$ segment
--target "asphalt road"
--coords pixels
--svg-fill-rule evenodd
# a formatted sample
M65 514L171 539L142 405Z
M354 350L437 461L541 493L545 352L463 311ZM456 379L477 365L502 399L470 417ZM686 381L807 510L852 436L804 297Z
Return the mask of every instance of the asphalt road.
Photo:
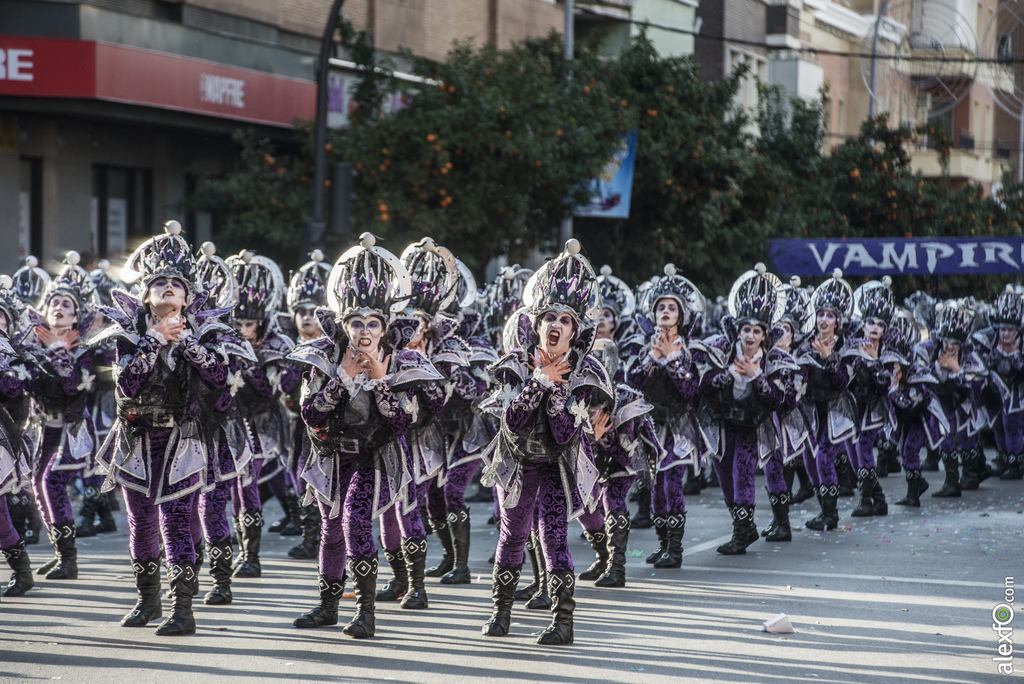
M960 499L933 499L927 493L920 510L892 506L885 518L849 518L855 499L840 499L841 528L825 534L803 530L801 522L815 514L810 502L793 508L794 542L774 544L757 541L744 556L722 557L714 549L728 538L731 525L719 491L710 490L689 499L683 568L656 571L642 560L656 545L653 529L632 532L625 589L598 589L585 582L578 583L574 645L544 648L533 642L551 616L516 605L510 636L494 640L479 635L490 610L490 567L486 561L496 542L496 527L485 525L490 506L474 503L471 560L474 583L450 588L428 579L429 610L403 611L397 603L377 606L377 637L355 641L340 632L352 613L352 601L342 601L341 626L314 630L295 630L291 621L316 603L316 563L285 557L295 539L264 535L261 579L235 581L233 605L215 608L196 603L197 635L157 638L152 629L123 629L118 622L134 603L135 590L127 558L127 527L121 512L119 532L80 541L80 578L75 581L40 581L28 596L0 603L0 682L51 680L89 683L214 681L399 682L528 681L561 682L962 682L1008 681L996 668L998 637L992 628L994 607L1003 602L1005 577L1023 580L1024 482L989 481ZM593 555L574 522L571 537L578 571L588 566ZM779 613L788 614L796 633L780 635L763 632L761 623ZM904 494L902 475L881 480L891 502ZM756 516L760 527L770 520L770 510L762 489ZM37 566L50 555L45 543L29 547ZM1024 644L1024 612L1021 608L1012 642ZM1024 671L1024 647L1017 647L1014 677ZM431 536L428 564L440 556L438 542ZM926 473L935 492L943 473ZM277 518L275 503L264 513L269 521ZM204 566L201 595L211 586ZM381 555L381 583L390 574Z

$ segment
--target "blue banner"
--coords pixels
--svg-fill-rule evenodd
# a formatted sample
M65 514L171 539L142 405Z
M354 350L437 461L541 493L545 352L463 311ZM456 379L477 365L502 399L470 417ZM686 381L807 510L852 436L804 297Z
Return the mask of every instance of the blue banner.
M838 266L847 275L855 276L912 275L971 275L1021 273L1024 268L1024 238L1008 237L987 239L969 238L850 239L768 239L767 244L768 258L774 271L782 275L828 275Z
M589 186L591 198L587 204L576 206L575 216L607 218L629 218L638 133L634 130L622 139L614 152L605 165L600 175L592 180Z

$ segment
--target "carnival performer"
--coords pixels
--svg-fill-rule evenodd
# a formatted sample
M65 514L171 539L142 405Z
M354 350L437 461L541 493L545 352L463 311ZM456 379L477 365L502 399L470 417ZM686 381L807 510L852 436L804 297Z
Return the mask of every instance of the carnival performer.
M594 581L598 587L625 587L625 559L631 521L626 499L627 493L639 475L649 479L650 464L656 463L660 449L650 415L653 409L640 392L626 385L623 357L642 348L642 336L634 349L630 347L631 336L632 318L636 310L635 295L627 285L611 274L611 267L603 266L598 281L601 296L602 312L597 324L593 354L603 365L615 388L615 399L594 410L591 415L593 449L600 476L600 494L596 510L586 512L579 518L585 537L595 552L596 560L589 568L578 575L579 580Z
M850 451L856 468L860 501L851 513L852 517L884 516L889 512L884 493L876 475L874 449L888 418L888 395L892 379L879 358L883 350L882 339L895 309L895 303L891 289L891 279L886 277L881 281L868 281L854 292L854 320L859 328L859 335L852 335L843 353L843 359L851 364L850 389L856 403L858 426L858 436Z
M792 356L802 339L802 331L808 314L809 296L800 286L800 278L794 275L788 284L779 285L786 301L780 320L769 336L769 342L774 341L774 349L790 357L790 361L780 365L786 369L783 374L784 394L781 404L776 411L778 426L778 447L762 465L769 502L774 518L760 533L769 542L787 542L793 540L789 515L790 507L794 499L791 488L795 477L806 478L803 463L804 452L813 448L810 429L799 404L804 391L803 378Z
M83 342L82 334L92 327L94 286L88 273L78 265L80 255L73 251L67 254L63 268L48 284L42 300L45 319L34 310L27 311L34 326L34 344L26 348L34 371L32 383L32 410L30 418L33 487L38 505L55 551L55 557L36 571L49 579L76 579L78 575L75 520L67 485L82 471L91 467L98 442L87 404L88 392L94 382L92 349Z
M936 448L949 432L949 425L942 407L932 391L938 381L928 366L919 362L919 349L920 331L912 313L902 308L895 311L883 340L883 350L879 360L891 377L889 394L892 416L886 427L888 440L897 445L906 474L907 492L905 498L895 501L896 505L920 507L920 495L929 488L927 481L921 476L921 447Z
M989 371L988 381L984 393L998 453L996 461L1001 467L1000 479L1009 480L1021 479L1024 466L1024 356L1021 349L1021 326L1024 319L1024 300L1009 287L993 301L989 317L990 327L975 334L974 339L980 342L985 364ZM975 443L965 459L961 489L973 490L993 472L988 466L980 443Z
M627 374L629 386L644 392L647 401L654 406L653 417L663 452L654 467L652 490L652 505L659 548L647 557L646 562L657 568L680 568L682 560L682 542L685 532L686 512L683 485L685 467L693 464L700 471L703 455L695 415L695 397L700 384L689 335L699 324L705 305L702 295L690 281L678 274L674 266L668 263L665 273L644 297L641 312L656 325L646 344L647 350L631 361Z
M932 389L942 406L950 430L938 448L945 474L943 487L931 496L944 498L961 496L959 470L962 454L973 449L977 442L977 432L986 421L981 401L983 388L987 380L988 371L971 341L975 320L975 311L962 300L949 300L937 306L936 327L931 337L918 345L916 352L922 365L927 366L938 382ZM928 488L926 482L919 494Z
M856 437L855 406L848 390L850 376L849 365L843 362L844 332L853 310L853 291L844 279L840 269L835 269L831 277L816 288L811 297L810 308L814 313L814 331L801 345L795 356L804 376L804 414L812 430L815 448L804 453L805 467L816 490L821 512L804 524L808 529L822 531L836 529L839 519L837 505L839 490L835 467L835 456L846 447L846 442Z
M482 467L482 451L494 437L497 429L477 407L488 389L489 377L486 370L498 357L492 344L480 329L482 318L481 312L475 309L480 303L475 281L465 264L455 259L459 275L457 295L443 312L448 318L457 322L457 329L450 335L441 335L441 349L451 349L442 353L453 362L445 364L442 357L432 354L431 359L444 373L449 367L451 394L442 416L448 447L446 467L428 490L428 510L430 523L441 543L445 553L439 565L427 570L427 577L440 575L442 584L464 584L472 581L468 564L471 524L470 511L465 498L466 489ZM466 365L460 365L455 361L464 353ZM446 522L442 525L437 522L442 519Z
M191 530L192 511L207 468L207 445L203 437L200 393L203 387L225 388L229 370L215 344L202 342L207 336L206 326L220 327L216 316L203 311L208 294L197 289L194 282L196 262L176 220L165 223L165 233L146 240L127 260L122 272L137 275L138 296L115 290L112 295L115 306L101 310L114 323L108 333L116 337L115 395L118 416L97 460L106 472L105 492L120 484L124 492L129 524L129 552L139 595L135 608L122 619L122 627L141 627L162 616L160 589L160 560L162 543L173 604L171 615L156 629L156 635L169 636L196 633L191 601L198 588L195 545Z
M23 354L33 335L32 326L28 319L30 309L39 307L44 293L51 279L49 274L38 265L38 259L32 255L27 255L23 264L13 275L13 291L21 305L22 320L14 326L16 336L11 336L12 344ZM38 544L43 530L43 520L35 498L30 479L28 484L19 492L11 492L6 496L13 525L27 545ZM32 436L28 428L28 421L31 411L31 397L27 394L18 402L23 411L12 409L11 414L17 421L31 453L33 449L31 442Z
M406 505L410 481L404 439L418 409L414 391L400 389L403 370L418 376L426 361L420 353L403 349L418 329L418 321L391 322L393 310L402 310L411 288L409 276L398 257L375 245L375 236L364 232L358 245L343 253L333 267L326 290L329 308L316 311L324 336L296 347L289 358L308 367L303 377L301 411L313 448L302 475L307 485L307 495L319 503L322 521L319 555L319 604L293 622L300 629L338 624L338 602L344 591L346 561L355 586L356 614L343 631L354 638L371 638L375 632L375 602L378 562L371 521L391 505Z
M97 444L102 444L108 434L116 415L115 392L112 370L115 358L113 338L105 338L102 344L93 346L95 379L88 397L89 409L97 435ZM79 522L76 528L76 538L85 538L116 531L117 527L112 511L111 500L117 493L101 493L104 476L95 473L92 467L82 471L83 499L79 514ZM98 302L107 308L113 305L110 293L112 289L126 290L126 285L110 276L110 262L104 258L98 262L97 268L90 272ZM96 312L91 330L83 338L88 340L100 334L109 323L102 313Z
M267 257L245 251L226 260L238 286L238 300L233 311L233 326L252 347L259 361L241 369L241 378L245 383L239 387L235 400L243 411L253 445L253 456L248 465L248 472L236 479L232 494L238 526L240 547L233 571L233 578L256 578L261 576L260 554L263 520L259 484L274 476L274 471L282 469L291 440L291 425L280 397L294 391L301 381L301 371L285 359L295 344L272 325L271 318L284 303L285 287L283 276L275 263Z
M728 300L728 315L722 318L723 333L709 338L700 343L705 349L698 367L701 371L700 402L710 410L699 412L701 433L711 452L715 470L733 521L733 536L716 550L723 555L743 555L747 547L759 538L754 519L756 494L755 473L758 463L768 461L778 442L773 413L782 405L786 392L788 375L798 369L792 357L769 343L769 334L780 321L785 309L785 294L777 277L767 272L764 264L757 264L753 270L741 275L731 289Z
M206 605L227 605L233 602L231 530L227 521L227 504L239 478L248 474L254 451L252 439L236 398L239 390L244 386L243 370L259 363L250 344L231 325L231 316L238 299L238 286L231 267L216 252L216 246L211 242L204 242L196 262L195 280L198 291L206 293L204 336L199 342L215 346L226 364L229 375L225 387L201 384L198 398L203 414L203 435L209 455L203 487L198 499L199 532L193 527L194 542L199 542L198 533L205 539L205 549L209 562L209 572L214 584L203 598ZM201 549L197 547L197 567L200 563Z
M535 509L539 517L540 539L546 564L548 591L552 599L553 622L537 638L537 643L551 645L572 643L575 577L567 536L567 523L592 505L596 496L597 474L589 440L584 434L592 404L606 401L614 392L602 365L589 354L594 332L593 322L600 314L600 296L595 272L580 251L579 241L570 239L562 253L538 270L524 294L525 312L513 315L507 325L510 349L491 369L502 390L496 397L504 407L499 434L489 447L483 482L497 484L500 503L500 531L492 582L493 613L481 631L486 636L508 635L515 589L520 575L526 541L532 529Z
M319 507L315 502L301 503L306 487L301 475L310 452L310 442L300 414L301 384L284 401L292 416L292 442L287 461L287 475L296 494L301 540L287 552L290 558L311 559L318 557L321 523ZM287 297L287 302L295 330L295 338L298 344L310 342L322 336L316 313L317 308L325 306L327 282L331 271L330 264L324 263L324 253L318 249L310 253L310 260L291 276Z
M383 512L380 518L381 541L387 561L392 570L392 579L377 592L377 601L393 601L401 599L401 607L407 609L427 609L428 601L425 585L426 535L420 503L431 484L444 477L446 456L445 436L438 417L444 408L448 397L448 386L455 369L468 365L468 344L453 337L458 324L456 319L439 314L439 310L457 296L459 276L454 255L448 250L435 244L430 237L406 247L401 258L411 280L411 294L402 316L417 323L415 334L404 346L405 350L414 351L434 363L424 363L419 371L425 374L420 382L403 382L403 386L414 390L419 410L405 437L409 450L411 477L407 505L395 505ZM413 370L402 372L410 381Z
M14 290L12 277L0 275L0 552L14 573L2 591L3 597L20 597L35 586L30 561L23 538L15 528L7 507L7 493L17 493L28 486L30 471L28 463L29 451L23 436L23 428L29 413L31 375L25 364L25 359L15 346L19 337L23 306Z

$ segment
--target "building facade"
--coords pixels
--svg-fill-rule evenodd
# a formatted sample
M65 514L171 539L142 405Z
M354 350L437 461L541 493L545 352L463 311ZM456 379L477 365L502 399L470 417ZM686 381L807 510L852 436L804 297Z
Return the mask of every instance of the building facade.
M196 173L227 173L240 162L232 135L239 127L253 127L268 137L286 141L296 121L313 118L315 103L315 66L330 0L0 0L0 235L19 248L0 251L0 273L11 273L28 253L52 270L65 252L73 249L115 259L128 253L170 217L180 218L180 203ZM442 59L455 39L506 46L511 41L562 29L562 10L549 0L349 0L343 9L356 28L373 28L379 49L396 54L401 48L430 59ZM186 227L195 242L215 237L216 229L201 218Z

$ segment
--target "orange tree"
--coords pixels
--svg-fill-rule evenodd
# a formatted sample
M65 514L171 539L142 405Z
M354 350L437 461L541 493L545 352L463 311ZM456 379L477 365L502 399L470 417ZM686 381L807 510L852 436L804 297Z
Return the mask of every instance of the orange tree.
M562 39L558 34L514 44L507 50L458 44L441 64L416 59L414 71L430 80L411 88L372 68L379 65L368 33L347 36L354 58L364 66L362 88L355 93L356 109L347 128L332 132L331 157L352 162L357 173L354 189L356 226L384 236L393 250L426 235L450 247L473 268L481 269L491 257L501 254L522 259L532 247L554 248L559 226L574 201L583 201L582 183L598 172L620 136L634 126L634 111L606 79L607 67L588 48L582 48L570 64L564 59ZM402 89L405 107L392 114L379 116L381 99L396 89Z

